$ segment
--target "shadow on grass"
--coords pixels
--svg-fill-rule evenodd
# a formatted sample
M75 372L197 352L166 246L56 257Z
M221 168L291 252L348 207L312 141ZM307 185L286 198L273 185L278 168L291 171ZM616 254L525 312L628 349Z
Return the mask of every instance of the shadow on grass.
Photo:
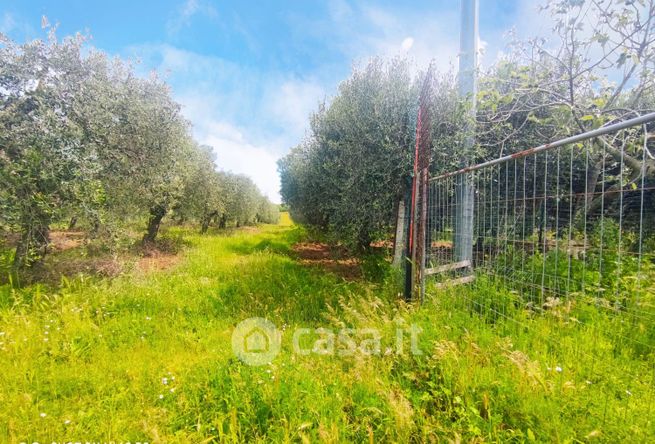
M65 237L66 232L52 232L58 236L52 242L48 254L29 268L18 270L12 269L14 249L3 246L0 250L0 285L16 289L38 284L51 288L59 287L65 279L70 280L81 276L100 279L117 277L131 267L127 266L144 258L173 258L194 244L186 236L185 232L171 230L163 233L155 242L144 244L141 240L127 239L113 243L103 238L88 237L62 248L61 245L71 240Z
M295 262L286 256L254 253L246 263L242 264L218 284L211 297L206 300L207 312L218 318L231 317L242 318L258 316L285 322L314 322L322 320L329 307L337 307L339 298L354 292L361 284L345 281L332 273L318 273L313 269Z
M363 280L375 283L382 283L389 277L392 272L387 252L380 248L373 248L365 254L357 255L340 246L336 246L317 239L304 228L297 226L291 229L283 229L264 234L265 239L255 237L244 239L230 244L228 248L231 252L245 256L261 252L268 252L288 257L304 267L334 275L349 281Z
M392 271L386 255L376 250L364 256L355 258L341 250L335 251L325 244L308 242L304 229L294 227L290 229L273 230L257 236L236 239L226 245L227 250L244 257L245 261L239 263L238 268L234 270L235 276L228 276L219 283L214 295L210 298L208 311L217 317L235 317L239 318L258 316L285 322L323 322L329 307L338 311L340 299L375 288L389 279ZM317 247L322 247L308 250L313 255L304 255L299 246ZM344 272L351 274L354 268L358 269L355 276L344 276Z
M291 229L282 229L264 234L264 238L254 236L246 239L239 239L239 242L230 243L228 246L229 251L241 255L250 255L259 252L267 251L276 254L288 256L292 256L293 252L292 246L303 239L304 231L299 227L295 227ZM238 234L237 230L234 234Z

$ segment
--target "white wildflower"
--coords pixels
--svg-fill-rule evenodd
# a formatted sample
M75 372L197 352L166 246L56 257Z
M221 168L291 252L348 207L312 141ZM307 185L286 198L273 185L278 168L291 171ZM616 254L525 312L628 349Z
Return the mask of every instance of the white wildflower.
M561 367L559 366L558 366L554 369L558 372L562 372L563 371Z
M40 413L40 417L43 418L44 418L48 415L45 413Z

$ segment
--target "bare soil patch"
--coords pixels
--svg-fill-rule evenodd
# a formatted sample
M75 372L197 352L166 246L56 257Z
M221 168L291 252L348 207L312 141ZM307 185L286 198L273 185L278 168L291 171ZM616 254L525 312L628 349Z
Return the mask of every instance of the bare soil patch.
M245 233L257 233L261 231L261 230L259 227L255 226L243 226L236 229L238 230Z
M75 248L80 246L83 242L85 237L85 233L80 231L50 231L50 243L49 247L57 251L63 251Z
M170 268L179 263L181 259L180 255L176 252L166 248L167 247L162 248L158 245L149 244L141 247L142 251L141 252L142 257L136 262L136 269L143 272L158 271Z
M355 280L361 278L362 272L359 260L352 257L348 257L345 249L338 247L332 247L325 243L313 242L302 242L293 246L293 250L302 265L317 266L342 277L347 280Z
M381 241L372 242L370 245L372 249L376 249L389 250L393 249L394 243L393 245L393 241L389 240L379 240Z

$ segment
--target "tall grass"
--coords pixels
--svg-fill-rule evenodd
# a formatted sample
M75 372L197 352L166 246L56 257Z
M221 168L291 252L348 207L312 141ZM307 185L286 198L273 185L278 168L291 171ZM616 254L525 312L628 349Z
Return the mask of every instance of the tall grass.
M373 281L348 282L321 269L303 266L295 259L292 245L305 237L302 228L287 224L202 236L179 230L189 244L176 266L160 271L132 273L112 279L80 277L63 281L60 287L33 286L17 289L5 284L0 290L0 419L0 442L109 440L161 442L355 442L384 441L407 442L476 440L481 441L647 441L655 439L648 402L652 399L653 359L615 346L616 338L609 333L619 320L581 306L591 318L582 329L567 316L553 322L554 313L536 316L513 303L511 294L492 282L482 283L468 293L463 290L430 291L427 303L418 308L400 303L391 273L378 273ZM382 354L375 356L305 356L292 353L291 332L299 327L374 327L382 333ZM255 316L267 317L283 331L282 353L267 367L250 367L237 360L231 351L231 334L238 321ZM396 328L413 324L420 326L421 357L393 350ZM643 371L643 379L626 380L634 372Z

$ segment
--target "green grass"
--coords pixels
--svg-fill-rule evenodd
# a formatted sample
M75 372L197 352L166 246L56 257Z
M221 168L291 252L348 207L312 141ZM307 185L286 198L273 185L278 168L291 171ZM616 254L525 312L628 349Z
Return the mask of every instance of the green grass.
M654 360L648 326L582 303L569 309L535 315L514 302L517 296L482 278L469 290L428 291L427 303L417 308L399 302L392 275L370 281L348 282L319 268L303 266L295 258L291 246L307 235L283 216L283 224L202 236L178 229L188 242L180 261L170 269L146 273L136 271L113 279L79 278L63 281L61 286L0 287L0 431L0 442L64 441L233 442L408 442L443 441L528 442L647 442L655 439L652 417ZM422 357L405 352L346 356L294 355L291 337L296 327L374 327L382 333L382 351L394 347L397 326L420 325ZM266 317L284 331L281 354L268 366L252 367L241 363L231 352L231 334L238 321L255 316ZM638 336L649 344L642 350L631 347Z

